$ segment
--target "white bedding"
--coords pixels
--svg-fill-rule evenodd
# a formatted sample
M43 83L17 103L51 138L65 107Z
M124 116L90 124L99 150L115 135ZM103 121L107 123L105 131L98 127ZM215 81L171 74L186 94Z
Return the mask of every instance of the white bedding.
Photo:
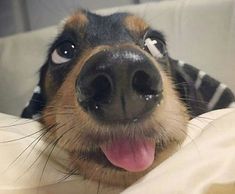
M31 143L40 135L38 131L42 128L39 123L3 114L0 114L0 194L62 194L66 193L73 194L91 194L96 193L99 187L99 194L112 194L121 192L124 194L177 194L235 194L235 109L223 109L225 110L214 111L201 116L192 120L189 124L188 137L183 144L181 149L171 157L165 161L136 183L129 188L125 190L104 187L85 180L78 176L69 177L66 181L57 181L66 177L61 170L60 164L53 160L54 156L60 156L60 161L66 162L66 155L59 150L54 150L51 158L47 163L47 154L39 155L43 149L49 153L51 148L45 149L44 144L40 142L42 141ZM8 142L5 141L19 139L21 139L16 141ZM41 173L44 168L44 174ZM23 152L24 148L27 151Z

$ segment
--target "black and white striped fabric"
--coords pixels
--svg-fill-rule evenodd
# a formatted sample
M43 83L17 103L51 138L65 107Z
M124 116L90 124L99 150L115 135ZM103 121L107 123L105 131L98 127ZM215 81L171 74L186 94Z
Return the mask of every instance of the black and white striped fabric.
M171 68L176 87L182 99L188 106L191 113L192 117L199 115L203 113L218 109L235 107L235 98L233 92L224 84L213 78L207 74L203 71L196 68L189 64L182 62L184 61L170 59Z
M232 92L225 84L221 83L208 75L203 71L196 68L189 64L184 63L183 61L171 59L168 55L166 49L158 49L162 47L157 46L158 42L149 38L145 39L145 44L148 50L159 63L163 65L164 69L169 72L175 85L175 87L179 94L180 98L187 106L189 111L192 118L206 112L214 110L219 109L230 107L235 107L235 98ZM34 92L30 101L25 108L22 113L22 117L27 118L31 118L36 119L40 118L42 111L46 104L46 100L42 97L44 96L41 89L41 78L39 83L34 90Z

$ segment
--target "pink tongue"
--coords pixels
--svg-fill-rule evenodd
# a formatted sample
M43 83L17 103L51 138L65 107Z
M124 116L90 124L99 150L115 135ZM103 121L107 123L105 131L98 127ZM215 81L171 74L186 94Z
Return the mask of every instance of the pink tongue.
M146 169L153 163L155 152L155 145L153 142L145 140L137 140L133 141L123 138L112 142L111 144L106 144L101 146L101 148L107 158L112 164L116 166L132 172L137 172L142 171Z

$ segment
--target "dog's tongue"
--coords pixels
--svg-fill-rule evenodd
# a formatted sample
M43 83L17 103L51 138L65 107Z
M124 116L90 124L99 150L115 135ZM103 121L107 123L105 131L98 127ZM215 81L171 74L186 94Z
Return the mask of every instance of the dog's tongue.
M113 165L124 169L128 171L135 172L137 172L142 171L146 169L153 163L155 152L155 144L152 142L145 139L146 140L130 140L124 138L116 140L109 144L102 145L101 148L107 158Z

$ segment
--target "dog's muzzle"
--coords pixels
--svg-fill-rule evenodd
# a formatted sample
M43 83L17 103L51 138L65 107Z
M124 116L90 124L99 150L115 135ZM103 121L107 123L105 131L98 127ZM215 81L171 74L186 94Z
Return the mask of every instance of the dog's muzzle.
M162 80L159 72L156 66L144 53L134 48L123 48L119 47L101 51L97 53L87 60L77 78L76 85L77 98L80 105L93 116L100 121L111 122L130 122L137 121L144 118L154 110L154 107L160 103L162 96Z

